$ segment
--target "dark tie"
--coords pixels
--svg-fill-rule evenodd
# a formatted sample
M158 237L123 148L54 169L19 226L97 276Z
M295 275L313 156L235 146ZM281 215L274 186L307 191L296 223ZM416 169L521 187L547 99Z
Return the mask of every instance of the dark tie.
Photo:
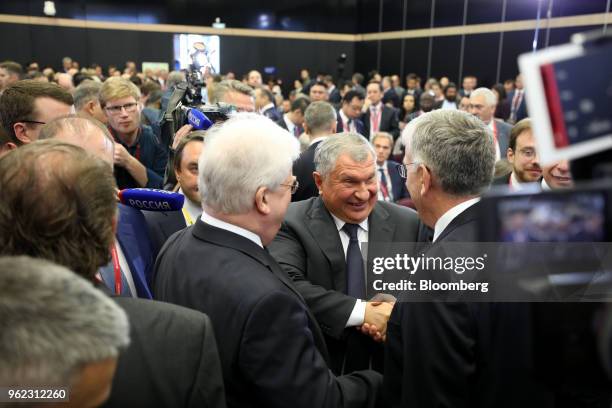
M381 176L381 181L380 185L382 194L385 201L389 201L390 200L390 196L387 181L384 170L381 166L379 169Z
M359 225L346 223L342 229L350 238L347 250L346 262L347 266L347 295L360 299L365 299L365 276L363 260L359 245L358 234Z

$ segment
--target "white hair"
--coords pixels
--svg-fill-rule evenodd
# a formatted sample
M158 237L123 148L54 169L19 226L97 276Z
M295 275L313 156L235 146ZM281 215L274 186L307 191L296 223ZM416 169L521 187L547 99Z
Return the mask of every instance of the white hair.
M216 211L228 214L243 214L253 208L255 194L258 188L265 186L274 192L291 172L293 162L299 155L299 143L295 137L266 117L252 113L237 113L227 121L209 130L199 162L199 188L203 204Z
M22 256L0 258L0 384L31 386L70 386L84 365L118 357L119 349L129 345L129 327L127 315L116 303L86 280L65 268L49 261Z
M473 97L484 96L486 104L489 106L495 106L497 103L497 98L493 92L490 89L483 87L479 88L471 92L470 97Z

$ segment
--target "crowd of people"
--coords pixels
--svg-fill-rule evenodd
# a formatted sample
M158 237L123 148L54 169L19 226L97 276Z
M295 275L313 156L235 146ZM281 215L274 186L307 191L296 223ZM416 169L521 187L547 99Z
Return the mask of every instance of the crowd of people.
M85 69L66 56L60 71L6 61L0 67L0 387L69 387L72 406L163 407L386 407L553 407L560 397L536 379L530 350L528 304L401 302L385 292L368 297L366 271L372 260L361 251L369 243L406 243L405 252L416 255L418 244L478 240L477 229L482 213L479 197L495 183L517 191L528 185L544 189L562 189L574 185L567 161L541 167L520 76L492 88L478 87L475 76L464 77L461 87L445 78L423 80L413 73L406 77L354 74L350 80L336 82L329 74L311 78L305 69L286 95L279 80L264 81L255 69L238 81L233 73L206 77L205 102L233 104L237 112L204 132L184 123L169 143L162 142L160 122L177 85L185 81L185 72L141 72L129 61L122 72L111 66L105 74L97 64ZM168 189L185 196L181 211L142 211L117 202L117 190L134 188Z

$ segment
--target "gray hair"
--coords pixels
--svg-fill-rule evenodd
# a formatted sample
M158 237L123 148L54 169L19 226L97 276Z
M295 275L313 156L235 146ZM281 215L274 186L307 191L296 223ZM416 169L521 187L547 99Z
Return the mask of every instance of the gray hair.
M213 103L223 102L226 94L230 92L234 92L243 94L252 97L254 96L253 89L249 86L237 80L224 80L215 84L213 88L210 102Z
M473 97L484 96L486 104L489 106L495 106L497 103L497 98L493 92L490 89L483 87L479 88L471 92L470 97Z
M78 111L84 108L85 105L90 101L94 100L98 101L98 97L100 90L102 87L102 83L91 80L85 80L76 88L73 94L75 110Z
M431 171L445 193L456 196L466 196L479 194L490 185L493 176L495 160L495 152L492 132L476 117L467 113L453 110L438 110L422 115L408 124L410 128L407 147L411 153L413 162L425 164Z
M89 282L63 267L46 260L23 257L0 257L0 384L31 386L70 386L83 365L117 357L120 349L129 345L129 324L125 312L113 301Z
M327 102L321 101L317 101L308 105L304 114L304 121L308 129L309 136L325 134L329 134L331 125L337 121L336 112L332 105Z
M391 147L393 147L395 142L395 141L392 135L386 132L378 132L376 133L375 133L372 139L372 144L374 143L377 138L381 138L386 139L389 141Z
M227 214L243 214L252 209L256 190L263 186L275 191L291 172L293 162L299 155L299 143L291 134L266 117L252 113L237 113L227 121L210 129L205 140L205 146L199 160L199 188L203 204L214 210Z
M185 75L183 72L179 71L171 71L168 75L166 82L166 88L169 89L176 87L178 84L186 81Z
M346 154L355 162L361 163L371 158L376 158L375 152L368 140L361 135L356 133L347 132L336 134L327 138L317 146L314 159L315 167L316 171L324 178L332 172L335 167L337 159L342 155ZM374 161L373 166L376 165Z

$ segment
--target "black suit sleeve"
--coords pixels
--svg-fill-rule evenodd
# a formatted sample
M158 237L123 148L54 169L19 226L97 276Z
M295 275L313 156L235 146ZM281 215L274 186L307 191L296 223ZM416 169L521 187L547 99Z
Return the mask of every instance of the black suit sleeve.
M374 407L379 397L379 389L382 379L378 373L368 371L358 372L347 376L335 377L328 368L322 356L315 347L313 335L308 326L307 316L304 307L294 297L282 292L273 292L260 300L252 309L244 330L238 360L240 370L254 385L253 389L258 394L255 399L264 402L263 406L284 408L290 406L297 408L304 407Z
M285 222L274 240L267 249L292 280L296 288L304 298L311 311L315 316L324 333L339 339L343 334L348 319L356 303L356 299L335 290L328 290L322 286L311 283L306 276L307 264L307 259L305 251L300 242Z
M400 134L399 124L398 113L396 109L389 109L392 114L389 124L389 126L388 133L389 133L393 136L394 140L397 140Z
M388 324L386 352L385 356L384 393L389 406L396 407L439 407L468 408L470 395L469 378L475 371L475 351L474 330L470 321L470 312L466 304L437 302L419 303L398 303L394 308Z

